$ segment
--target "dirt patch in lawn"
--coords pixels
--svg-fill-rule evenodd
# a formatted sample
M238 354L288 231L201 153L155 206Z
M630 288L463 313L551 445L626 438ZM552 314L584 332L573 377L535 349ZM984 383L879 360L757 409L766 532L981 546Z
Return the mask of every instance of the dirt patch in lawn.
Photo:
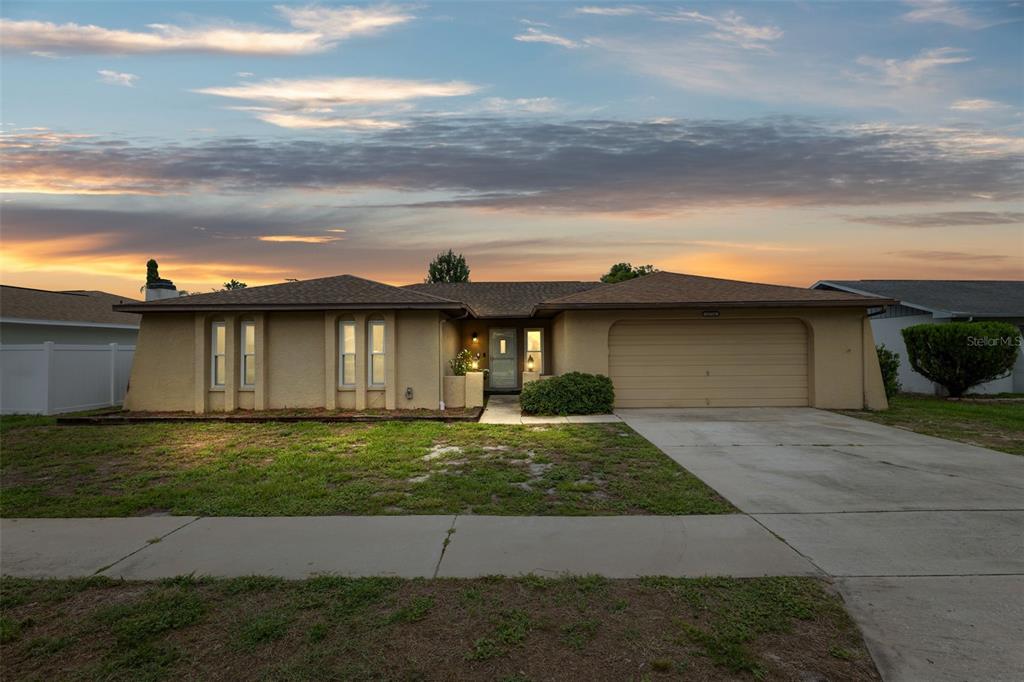
M518 579L426 580L318 578L296 582L254 577L225 580L174 579L157 583L129 583L98 579L86 581L39 581L3 579L3 651L0 668L3 678L162 679L246 680L251 679L590 680L658 679L879 680L857 629L826 584L808 578L608 580L596 577L548 579L529 576Z

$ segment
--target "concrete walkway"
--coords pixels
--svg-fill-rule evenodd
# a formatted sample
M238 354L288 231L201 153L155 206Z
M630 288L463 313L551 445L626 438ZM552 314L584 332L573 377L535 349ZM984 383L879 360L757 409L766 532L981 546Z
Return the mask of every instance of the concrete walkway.
M356 576L387 575L406 577L475 577L499 574L599 574L620 579L645 575L704 576L821 575L815 567L749 517L739 514L711 516L520 517L487 516L267 517L158 517L115 519L0 519L0 571L6 575L29 577L78 577L98 574L129 579L153 579L188 574L220 576L269 575L298 579L324 573Z
M533 416L521 415L518 395L490 395L487 401L485 409L480 419L480 423L499 424L546 424L569 423L598 423L621 422L620 418L614 414L596 415L550 416Z
M819 410L775 408L706 409L620 410L624 421L833 578L864 635L884 679L891 681L1024 680L1024 491L1024 458L940 439Z

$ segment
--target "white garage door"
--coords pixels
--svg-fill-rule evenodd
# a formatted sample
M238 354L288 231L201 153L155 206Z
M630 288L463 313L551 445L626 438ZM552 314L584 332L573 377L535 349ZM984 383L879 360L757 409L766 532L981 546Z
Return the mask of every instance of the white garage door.
M620 322L612 327L609 340L609 372L614 383L617 407L784 406L806 406L808 402L808 340L803 324L795 320L757 320L745 321L701 320L694 321Z

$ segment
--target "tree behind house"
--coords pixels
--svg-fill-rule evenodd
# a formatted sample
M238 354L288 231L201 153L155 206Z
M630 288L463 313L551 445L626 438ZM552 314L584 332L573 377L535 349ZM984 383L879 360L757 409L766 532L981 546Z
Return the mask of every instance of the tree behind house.
M469 282L470 270L463 255L454 253L450 248L446 253L439 253L431 262L428 267L428 272L425 283L452 283Z
M615 263L610 269L609 272L600 278L600 281L604 283L615 283L625 281L657 272L657 269L651 264L635 266L627 262Z

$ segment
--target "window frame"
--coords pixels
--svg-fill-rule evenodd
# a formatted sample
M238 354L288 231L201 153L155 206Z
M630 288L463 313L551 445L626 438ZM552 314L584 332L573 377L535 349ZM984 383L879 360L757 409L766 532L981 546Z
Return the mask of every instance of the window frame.
M239 342L240 370L239 385L241 389L251 390L255 389L258 378L257 370L256 335L256 322L253 320L242 320L240 324L239 335ZM254 379L252 384L246 383L246 378L247 360L251 357ZM246 329L251 329L253 345L253 353L246 353Z
M211 326L210 381L210 388L216 390L224 390L226 386L227 362L226 364L227 350L226 321L221 320L211 321ZM219 357L224 357L224 372L225 376L221 378L221 383L217 383L217 361ZM218 330L223 333L224 339L224 352L220 353L217 352L217 342Z
M355 371L357 360L356 345L356 322L352 319L342 319L338 321L338 374L337 379L339 388L346 389L354 389L356 386L356 377L352 375L350 384L345 382L345 378L344 369L346 356L352 355L353 361L353 375L355 375ZM345 342L345 327L350 326L352 330L352 348L348 349Z
M367 359L368 363L367 380L367 386L371 388L378 389L386 387L387 383L387 362L388 342L386 330L386 321L382 319L370 319L367 324ZM383 376L380 382L375 381L374 364L374 359L378 356L384 357L384 363ZM374 350L376 335L375 329L379 329L381 336L381 346L382 350L378 352Z
M537 327L524 328L523 347L523 369L526 371L528 359L531 354L539 355L540 361L535 363L535 368L533 371L542 375L544 374L545 344L545 329ZM529 334L532 332L538 332L540 341L539 350L531 351L529 347Z

